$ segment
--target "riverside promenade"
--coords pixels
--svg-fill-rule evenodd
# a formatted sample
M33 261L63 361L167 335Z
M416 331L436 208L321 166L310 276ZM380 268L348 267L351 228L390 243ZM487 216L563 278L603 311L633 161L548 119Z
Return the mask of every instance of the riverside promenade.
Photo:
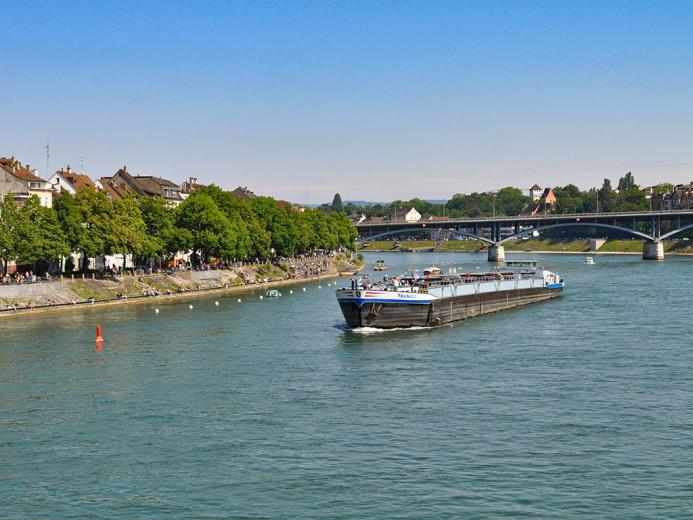
M227 269L190 270L147 274L136 274L99 279L92 275L75 275L42 282L0 286L0 318L48 312L69 311L106 306L143 303L167 299L197 298L208 295L226 293L244 293L335 277L340 271L359 270L362 266L356 259L344 254L327 253L320 255L310 255L276 264L258 262Z

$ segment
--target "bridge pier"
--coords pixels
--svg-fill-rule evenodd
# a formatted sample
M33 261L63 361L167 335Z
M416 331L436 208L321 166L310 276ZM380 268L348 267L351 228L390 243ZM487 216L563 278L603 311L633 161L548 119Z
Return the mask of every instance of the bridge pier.
M664 244L660 241L647 241L643 243L643 260L664 260Z
M488 261L491 262L501 263L505 262L505 251L504 246L500 245L491 245L488 250Z

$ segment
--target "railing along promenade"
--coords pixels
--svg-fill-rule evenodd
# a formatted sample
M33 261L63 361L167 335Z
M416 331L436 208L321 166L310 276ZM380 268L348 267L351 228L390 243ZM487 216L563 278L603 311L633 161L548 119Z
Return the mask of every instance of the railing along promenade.
M572 227L589 227L624 233L644 240L643 251L643 259L664 259L663 245L661 241L693 228L693 208L685 210L667 210L560 214L545 213L530 215L502 216L422 220L412 222L401 219L376 222L364 221L356 225L361 241L377 239L409 232L427 232L439 230L468 238L476 239L490 244L489 251L489 261L504 261L504 243L524 236L534 232L550 229Z

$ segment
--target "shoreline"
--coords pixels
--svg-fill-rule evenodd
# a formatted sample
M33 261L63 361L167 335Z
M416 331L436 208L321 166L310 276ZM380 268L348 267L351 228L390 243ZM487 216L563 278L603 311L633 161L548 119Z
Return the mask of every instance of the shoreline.
M102 300L91 303L86 301L73 304L63 304L30 308L19 308L15 310L0 310L0 320L7 317L11 317L45 314L61 312L70 312L87 310L118 305L151 303L159 301L168 302L177 299L183 300L200 298L204 296L218 294L239 294L253 292L258 289L263 289L313 282L330 278L339 278L339 272L328 273L307 278L280 280L253 284L232 286L227 288L223 287L203 289L167 295L130 297L124 299ZM364 266L353 269L359 272Z

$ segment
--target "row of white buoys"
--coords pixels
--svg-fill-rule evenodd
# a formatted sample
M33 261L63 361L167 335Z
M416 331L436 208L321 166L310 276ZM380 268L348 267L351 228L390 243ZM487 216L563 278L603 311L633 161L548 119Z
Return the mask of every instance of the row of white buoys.
M159 314L160 313L160 309L159 308L155 308L154 310L155 314ZM214 305L218 307L220 305L220 301L216 301L215 300ZM193 310L194 306L191 304L188 306L189 310ZM260 295L258 299L262 300L264 299L264 295ZM242 299L238 297L237 302L238 303L242 303ZM293 289L289 289L289 294L293 294L294 293ZM302 291L305 292L307 291L306 287L302 287ZM318 285L318 289L322 289L322 285ZM332 286L329 282L326 286L330 287ZM281 297L281 292L280 295Z

